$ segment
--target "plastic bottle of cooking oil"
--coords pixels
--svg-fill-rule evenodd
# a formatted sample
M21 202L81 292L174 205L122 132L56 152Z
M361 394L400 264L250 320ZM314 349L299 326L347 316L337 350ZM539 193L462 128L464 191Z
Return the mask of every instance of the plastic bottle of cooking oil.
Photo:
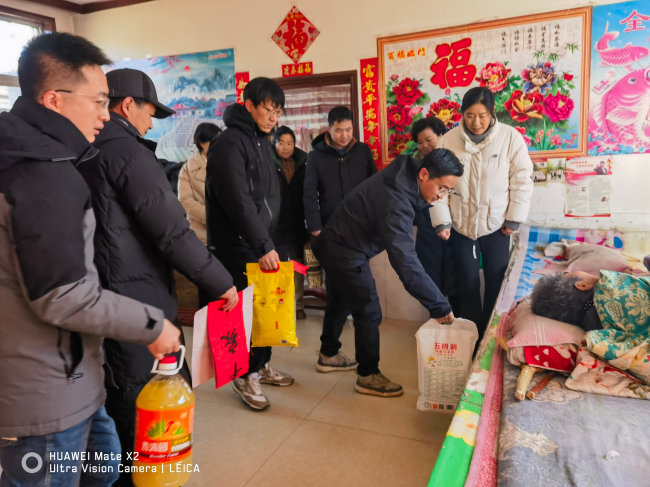
M181 486L187 483L194 468L192 461L192 453L195 399L191 388L179 373L183 363L185 354L185 347L181 346L180 366L174 356L166 356L159 362L155 360L152 372L157 374L142 390L136 401L136 431L132 477L133 483L138 487L166 487Z

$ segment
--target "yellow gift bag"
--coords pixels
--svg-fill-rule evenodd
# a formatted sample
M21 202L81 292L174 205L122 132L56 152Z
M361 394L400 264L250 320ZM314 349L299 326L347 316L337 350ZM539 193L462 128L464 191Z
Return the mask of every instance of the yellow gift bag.
M295 297L294 266L293 262L281 262L276 271L265 271L261 269L258 263L247 263L248 285L254 284L253 312L252 347L281 346L298 346L298 341L295 329Z

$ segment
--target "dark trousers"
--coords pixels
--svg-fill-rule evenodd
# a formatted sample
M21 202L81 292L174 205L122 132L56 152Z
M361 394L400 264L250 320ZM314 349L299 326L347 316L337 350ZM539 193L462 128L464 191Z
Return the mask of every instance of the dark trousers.
M211 302L219 298L212 299L211 296L200 289L198 289L198 298L199 306L198 304L199 309L201 309L206 306Z
M214 254L231 275L235 286L238 292L242 291L248 287L248 279L245 273L247 263L258 263L259 259L249 249L242 247L242 248L223 255ZM264 366L264 365L270 361L272 353L272 347L251 347L249 355L249 371L246 375L259 372Z
M380 344L379 327L382 321L382 313L374 279L372 275L368 262L361 266L352 268L339 268L324 266L326 279L327 299L321 339L321 354L330 357L337 355L341 347L340 337L348 315L350 312L354 319L356 357L359 375L366 376L379 373Z
M504 235L500 229L493 233L475 240L466 237L452 229L450 240L455 252L458 269L460 276L461 288L459 308L459 316L472 321L476 324L481 338L486 329L500 291L509 260L510 236ZM480 287L480 256L482 256L485 285L485 292L483 304L481 304Z
M459 299L460 289L457 269L456 268L454 251L450 242L444 240L439 237L432 226L428 208L417 213L414 223L417 227L417 234L415 247L416 253L425 271L448 300L455 315L459 313Z

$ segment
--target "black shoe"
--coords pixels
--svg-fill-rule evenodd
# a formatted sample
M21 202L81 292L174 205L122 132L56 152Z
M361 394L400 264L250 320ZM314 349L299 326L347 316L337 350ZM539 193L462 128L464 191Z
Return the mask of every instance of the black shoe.
M297 310L296 315L296 319L299 320L305 320L307 317L305 311L301 310Z

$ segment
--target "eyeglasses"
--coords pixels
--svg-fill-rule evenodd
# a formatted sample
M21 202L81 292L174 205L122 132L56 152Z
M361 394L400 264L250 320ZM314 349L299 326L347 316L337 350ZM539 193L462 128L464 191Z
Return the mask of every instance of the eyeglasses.
M269 109L263 105L261 103L259 106L265 109L268 113L269 120L274 118L278 119L285 112L282 110L273 110Z
M66 90L55 90L56 93L61 92L75 95L90 98L97 102L102 109L108 108L110 102L110 98L108 96L100 97L92 95L87 95Z
M455 189L448 188L441 186L438 182L434 180L435 185L441 190L437 193L437 196L442 197L444 197L444 195L450 195L455 193Z

